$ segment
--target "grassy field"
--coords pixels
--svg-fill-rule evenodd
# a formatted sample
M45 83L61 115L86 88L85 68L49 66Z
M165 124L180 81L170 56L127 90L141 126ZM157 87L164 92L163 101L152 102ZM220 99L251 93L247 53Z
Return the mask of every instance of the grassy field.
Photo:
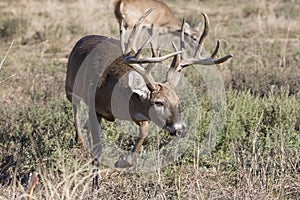
M67 59L72 48L78 39L87 34L98 34L112 37L118 35L118 25L113 14L113 1L93 0L82 1L76 0L5 0L0 2L0 58L3 62L0 67L0 199L20 199L25 193L29 172L38 171L40 180L38 188L34 194L34 199L273 199L300 199L300 53L300 0L221 1L173 0L165 1L180 18L185 15L188 21L193 24L202 19L201 12L207 12L211 23L211 33L206 43L209 49L215 45L216 38L222 41L221 54L232 53L234 58L217 68L224 82L226 107L221 128L218 133L214 147L209 153L202 155L201 149L208 134L213 116L220 109L212 105L212 95L204 78L188 69L184 75L200 92L196 94L198 104L196 109L200 112L200 120L193 129L193 140L182 156L167 166L151 172L140 172L134 173L112 169L104 165L100 165L100 180L99 189L92 191L92 158L85 150L74 145L73 139L75 130L73 124L72 107L65 97L64 86ZM134 139L130 134L122 132L112 123L104 123L104 138L124 149L131 149ZM162 135L148 138L145 143L142 154L152 149L158 149L169 143L172 138L163 132Z

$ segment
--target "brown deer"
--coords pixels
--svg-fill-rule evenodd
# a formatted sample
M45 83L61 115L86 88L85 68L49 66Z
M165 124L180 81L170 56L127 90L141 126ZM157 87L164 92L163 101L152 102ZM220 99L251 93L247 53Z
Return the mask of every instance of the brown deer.
M230 54L220 58L216 58L218 51L220 42L217 43L216 48L211 57L203 58L200 56L205 38L208 34L209 24L206 14L203 14L205 23L204 30L200 38L193 58L185 58L184 50L184 24L182 27L180 46L180 50L174 45L175 52L159 57L156 51L152 48L152 57L142 57L141 53L145 45L149 44L154 37L150 37L136 52L132 47L138 35L138 31L145 18L150 14L152 10L148 10L137 22L129 37L126 44L124 40L124 25L120 31L120 40L94 35L85 36L77 42L70 55L67 68L66 83L65 87L67 99L72 102L76 132L77 141L81 140L82 136L79 119L78 106L81 100L87 104L89 109L88 116L88 126L91 136L90 141L93 145L91 154L97 161L101 152L100 138L101 130L100 126L102 118L112 122L116 119L134 121L139 127L139 136L132 151L127 155L120 158L115 164L116 167L123 168L133 166L143 142L149 131L149 121L151 121L171 134L180 137L184 137L187 132L187 128L178 111L179 99L175 91L175 87L178 82L180 75L182 69L193 64L208 65L221 64L233 56ZM173 56L172 63L166 76L166 81L162 83L155 81L150 72L156 63L159 63Z
M156 0L119 0L115 2L114 14L120 26L123 19L125 24L125 29L132 29L136 21L139 17L143 16L145 12L151 8L155 8L155 10L145 19L144 26L149 27L162 27L168 30L175 31L180 30L180 25L181 27L179 20L175 16L171 9L164 3L160 1ZM194 27L190 27L189 23L185 23L185 33L194 39L199 39L200 33L199 34L200 23L196 24Z

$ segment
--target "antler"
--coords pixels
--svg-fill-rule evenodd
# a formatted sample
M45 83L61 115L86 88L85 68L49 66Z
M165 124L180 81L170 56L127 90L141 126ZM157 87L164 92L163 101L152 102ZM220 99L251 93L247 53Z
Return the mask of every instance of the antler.
M183 59L180 65L183 68L193 64L209 65L220 64L226 61L234 55L230 54L220 58L216 58L220 45L220 40L217 41L217 44L214 51L213 52L210 57L206 58L202 58L200 55L202 51L205 38L207 37L209 30L209 21L207 15L204 13L202 13L202 14L204 18L204 29L203 33L202 33L195 51L194 57L193 58Z
M125 43L124 39L125 37L124 35L125 29L123 20L121 24L120 36L121 48L124 56L123 59L124 63L130 64L133 68L143 76L148 85L151 89L155 90L157 85L150 73L151 69L155 66L154 65L150 65L150 63L156 63L161 62L169 58L177 55L183 53L183 51L177 51L160 57L156 56L153 52L154 52L152 45L151 46L153 56L151 57L147 57L145 58L141 57L141 53L144 47L152 41L158 34L153 35L148 38L137 51L136 54L133 48L133 45L138 35L138 30L139 32L140 27L144 20L154 9L155 8L151 8L141 17L139 19L134 26L133 29L130 34L128 40L127 45L125 45ZM148 65L145 70L145 68L140 64L146 64L144 63L148 63Z
M213 52L210 57L206 58L201 57L201 53L203 49L203 47L204 41L208 34L209 30L209 21L207 16L204 12L202 14L204 18L204 29L201 35L197 46L195 50L194 57L190 58L184 58L184 53L182 53L180 57L176 56L174 56L174 58L168 73L167 77L167 81L172 84L175 85L177 84L180 74L181 69L183 68L194 64L207 65L221 64L229 59L234 55L230 54L220 58L217 58L217 54L219 50L220 44L220 40L217 41L217 44L214 51ZM185 19L183 19L183 22L181 28L180 48L181 52L185 50L184 35L184 27ZM177 49L174 43L173 45L174 49Z

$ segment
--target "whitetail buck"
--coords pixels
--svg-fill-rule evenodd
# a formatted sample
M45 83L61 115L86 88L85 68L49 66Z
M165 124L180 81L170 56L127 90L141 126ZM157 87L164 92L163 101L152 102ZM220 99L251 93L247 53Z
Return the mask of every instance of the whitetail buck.
M143 16L145 12L152 8L156 9L145 19L144 26L149 27L158 27L165 28L168 30L175 31L180 30L181 25L179 21L169 7L164 3L160 1L154 0L119 0L115 2L114 14L121 28L121 21L124 20L125 29L132 29L136 21L139 17ZM190 27L189 23L185 23L185 34L189 35L192 39L199 39L200 33L199 34L200 23L196 24L194 27Z
M70 55L68 63L66 82L66 95L68 100L72 102L73 106L74 117L77 134L77 141L81 140L81 134L78 110L79 101L82 100L89 106L89 130L95 147L100 140L101 128L99 125L102 118L112 122L116 119L134 121L139 127L139 136L132 151L126 156L120 158L115 164L116 167L125 168L132 166L137 158L138 154L143 142L149 131L148 123L151 121L171 134L180 137L186 136L187 128L182 120L178 109L179 103L179 99L175 91L175 87L178 82L180 75L182 69L193 64L208 65L221 64L233 56L230 54L220 58L216 58L219 47L219 40L216 46L215 50L209 58L202 58L200 54L202 50L205 37L208 35L209 23L206 14L203 14L205 22L204 30L200 38L195 52L195 56L191 58L185 58L184 50L184 26L182 25L181 41L179 50L173 45L175 52L164 56L158 57L152 47L152 57L142 57L141 52L146 45L154 38L150 37L136 52L133 48L134 41L138 35L138 31L144 19L153 11L149 10L146 14L139 19L133 29L129 37L127 44L124 41L124 25L120 31L120 40L111 39L104 36L91 35L84 37L77 42ZM155 63L159 63L173 56L173 60L166 76L166 81L162 83L155 81L149 72L154 68ZM92 150L93 157L97 160L100 156L101 146L96 150ZM144 68L143 64L147 64ZM96 119L96 123L92 122Z

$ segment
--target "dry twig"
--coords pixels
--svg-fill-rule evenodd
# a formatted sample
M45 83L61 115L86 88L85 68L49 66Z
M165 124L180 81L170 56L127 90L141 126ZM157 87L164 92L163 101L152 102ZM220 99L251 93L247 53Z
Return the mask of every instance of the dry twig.
M9 52L13 45L14 41L15 40L13 40L10 45L4 57L0 62L0 71L1 69L3 64L8 55Z

